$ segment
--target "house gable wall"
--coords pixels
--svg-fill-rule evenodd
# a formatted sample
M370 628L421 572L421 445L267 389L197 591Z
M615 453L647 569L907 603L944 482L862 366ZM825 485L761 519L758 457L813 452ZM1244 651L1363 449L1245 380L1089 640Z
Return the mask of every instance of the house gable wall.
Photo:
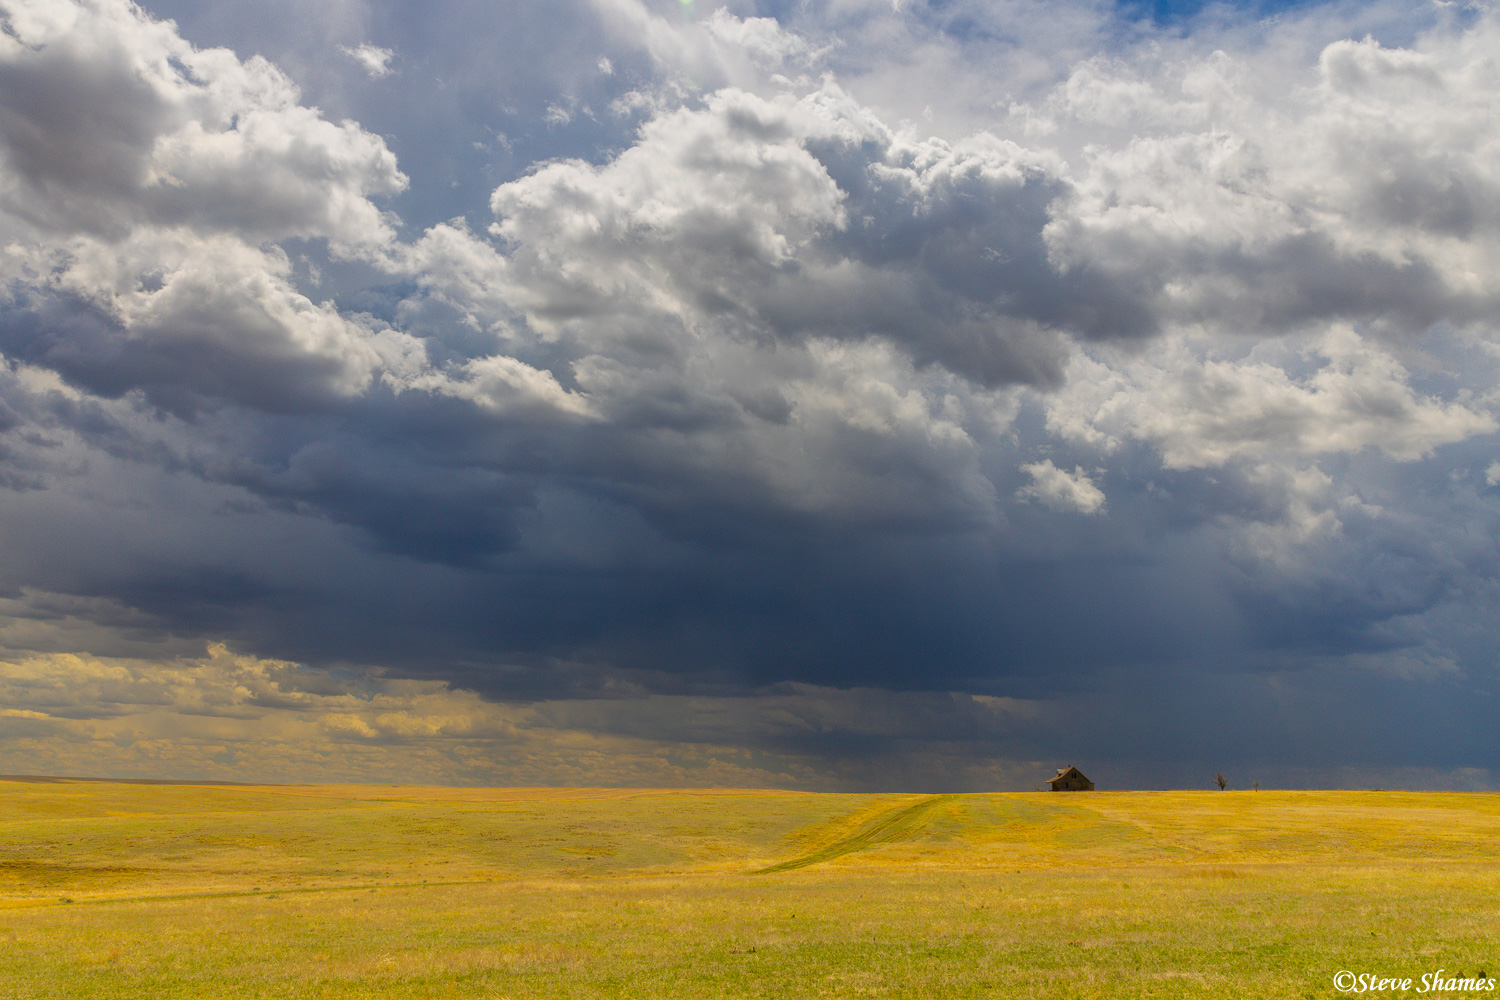
M1070 767L1049 782L1052 791L1085 791L1094 790L1094 784L1075 768Z

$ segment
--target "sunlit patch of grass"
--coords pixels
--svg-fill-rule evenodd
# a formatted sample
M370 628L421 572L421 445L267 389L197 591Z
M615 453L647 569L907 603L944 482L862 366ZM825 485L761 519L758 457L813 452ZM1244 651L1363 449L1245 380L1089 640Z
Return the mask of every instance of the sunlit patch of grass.
M0 783L0 981L15 998L570 997L1327 997L1338 969L1499 968L1500 864L1491 847L1500 831L1500 796L1398 793L1094 793L1085 795L823 796L775 792L334 788L291 789Z

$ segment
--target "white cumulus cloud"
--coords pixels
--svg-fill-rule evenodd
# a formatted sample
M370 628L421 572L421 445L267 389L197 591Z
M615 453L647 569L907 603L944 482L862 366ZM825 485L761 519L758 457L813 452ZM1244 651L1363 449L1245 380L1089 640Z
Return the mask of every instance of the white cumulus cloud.
M341 47L341 51L357 62L373 80L387 76L393 72L391 65L394 53L391 49L379 47L367 42L354 47Z
M1053 507L1088 514L1098 513L1104 508L1106 497L1080 466L1071 473L1054 465L1050 458L1040 462L1022 465L1021 470L1032 477L1033 482L1017 491L1017 496L1026 499L1034 499Z

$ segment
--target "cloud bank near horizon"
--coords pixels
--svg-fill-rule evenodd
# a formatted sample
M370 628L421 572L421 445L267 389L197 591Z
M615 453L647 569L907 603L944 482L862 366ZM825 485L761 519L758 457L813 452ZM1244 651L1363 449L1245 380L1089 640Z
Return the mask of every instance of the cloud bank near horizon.
M1481 5L1305 4L1274 11L1220 6L1154 20L1106 3L841 3L819 10L587 0L539 6L341 2L311 13L271 4L0 0L0 519L5 771L32 761L270 775L552 783L741 783L836 787L1030 787L1029 770L1058 756L1137 785L1191 784L1198 768L1297 781L1315 759L1355 782L1487 787L1500 769L1483 708L1495 694L1500 142L1490 124L1500 19ZM337 687L291 704L261 693L294 676Z

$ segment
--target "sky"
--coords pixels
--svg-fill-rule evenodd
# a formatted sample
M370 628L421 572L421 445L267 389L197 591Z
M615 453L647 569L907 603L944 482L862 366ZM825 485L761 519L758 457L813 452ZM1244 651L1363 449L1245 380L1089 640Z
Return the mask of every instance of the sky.
M1487 3L1036 0L425 0L0 0L0 773L293 782L774 787L855 791L1027 790L1072 763L1103 788L1264 787L1500 788L1496 715L1500 501L1500 14Z

